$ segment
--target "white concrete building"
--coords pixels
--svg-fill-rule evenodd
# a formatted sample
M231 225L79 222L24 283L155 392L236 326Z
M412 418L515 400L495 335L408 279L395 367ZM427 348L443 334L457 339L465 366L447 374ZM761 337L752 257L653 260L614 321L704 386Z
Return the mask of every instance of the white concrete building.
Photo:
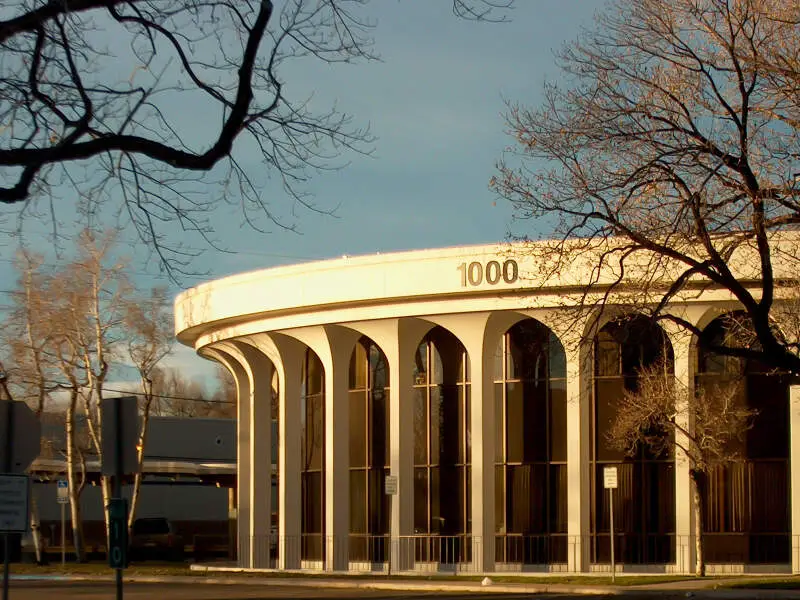
M658 326L622 306L616 311L576 313L568 308L594 262L581 256L542 286L542 266L522 245L464 247L352 257L251 272L207 283L182 293L175 301L177 337L203 356L223 363L234 375L238 388L238 522L240 561L244 567L360 569L580 572L609 569L608 493L603 488L603 467L617 465L615 551L622 569L691 572L695 566L689 466L681 452L627 457L609 445L605 434L622 391L635 384L638 368L662 359L689 387L741 376L746 402L760 411L756 423L741 442L743 462L719 470L709 478L705 519L707 561L728 570L765 569L800 570L800 509L791 502L792 483L800 485L800 439L789 428L799 416L788 378L739 359L725 359L707 349L725 338L725 314L738 309L728 292L704 284L677 298L669 308L704 331L696 337ZM271 505L271 419L278 422L278 507ZM271 516L277 511L278 532L269 552ZM750 256L730 261L746 277Z

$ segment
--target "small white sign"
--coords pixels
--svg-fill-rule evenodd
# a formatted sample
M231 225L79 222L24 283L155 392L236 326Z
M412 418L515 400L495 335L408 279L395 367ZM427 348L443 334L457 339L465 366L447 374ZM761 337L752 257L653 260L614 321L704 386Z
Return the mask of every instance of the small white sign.
M398 480L397 476L387 475L385 478L385 495L396 495L398 486Z
M614 489L618 488L618 478L617 467L613 466L606 466L603 471L604 479L604 489Z
M57 500L58 504L70 504L68 481L64 480L57 480Z
M23 533L27 531L28 527L29 485L29 479L27 475L11 474L1 474L0 479L0 532Z

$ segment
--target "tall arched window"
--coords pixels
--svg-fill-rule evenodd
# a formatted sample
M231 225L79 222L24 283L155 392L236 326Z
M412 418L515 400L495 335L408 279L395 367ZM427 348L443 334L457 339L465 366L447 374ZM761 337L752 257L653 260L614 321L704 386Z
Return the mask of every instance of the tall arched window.
M591 525L593 563L610 561L608 492L603 486L603 469L607 466L617 466L619 488L615 490L615 558L629 564L671 563L675 560L675 484L674 455L670 450L656 456L649 449L641 447L635 456L627 456L610 443L607 433L617 414L618 402L626 390L637 390L639 370L664 361L667 372L672 373L674 361L671 346L662 329L644 317L636 316L608 323L597 335L594 342L594 374L592 401L591 487L592 499Z
M324 368L318 356L309 348L305 354L302 370L301 403L301 429L302 433L301 448L303 453L301 469L302 516L301 521L302 543L302 558L309 560L324 560L325 502L324 470L325 464L324 450L325 446L325 379Z
M270 461L272 466L271 485L271 531L277 532L279 523L279 498L278 494L279 478L279 450L280 446L279 431L279 410L280 396L279 379L277 370L273 367L271 379L271 441L272 443ZM276 537L277 533L270 536L270 555L272 559L277 559L278 555L278 541Z
M464 347L456 337L442 327L435 327L423 339L416 352L414 370L414 428L415 432L414 455L414 531L419 536L416 559L443 562L458 562L470 560L470 544L465 542L470 526L470 431L468 358Z
M350 497L350 560L381 562L386 560L386 540L390 522L387 497L384 486L385 477L389 472L389 389L389 367L385 355L373 341L363 336L356 345L351 357L349 373Z
M712 390L717 386L728 384L736 386L739 401L746 407L756 411L751 427L730 445L730 451L743 459L732 464L714 469L706 480L704 521L706 561L713 562L758 563L789 563L791 558L790 528L789 443L789 377L765 366L756 360L726 355L718 349L729 347L752 347L757 344L749 330L747 317L739 312L717 318L705 328L698 342L697 387Z
M496 425L495 490L496 561L506 563L541 564L567 561L566 383L566 359L563 347L547 327L531 318L515 325L501 338L495 359L494 387Z

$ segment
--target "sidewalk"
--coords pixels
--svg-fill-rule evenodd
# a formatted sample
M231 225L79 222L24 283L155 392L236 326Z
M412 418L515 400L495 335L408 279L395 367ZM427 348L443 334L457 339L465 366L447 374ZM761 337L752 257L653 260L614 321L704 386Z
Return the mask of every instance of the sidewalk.
M512 582L440 580L428 580L419 578L360 575L329 577L317 575L286 577L271 571L255 572L234 567L192 566L199 575L143 575L125 576L125 582L162 584L172 583L216 585L273 586L308 588L361 589L421 592L448 592L470 594L554 594L600 596L652 596L656 598L663 595L697 598L742 600L747 599L800 599L800 590L774 589L737 589L724 586L743 581L764 581L772 577L743 576L706 579L690 579L679 581L630 585L609 585L590 583L548 583ZM113 581L113 575L20 574L11 576L11 580L85 581Z
M684 593L689 597L699 598L766 599L800 598L800 590L777 589L731 588L725 586L746 581L767 581L775 576L758 576L746 575L722 578L690 579L679 581L625 585L565 583L494 582L489 576L484 582L448 580L435 581L418 579L411 577L392 577L368 575L357 575L328 578L323 575L315 575L307 577L283 577L273 571L262 571L275 574L268 577L258 577L258 571L246 570L236 567L193 565L192 570L207 573L216 582L246 582L256 585L268 584L286 586L389 590L406 590L413 591L514 594L527 594L548 593L594 595L613 595L617 596L650 594L654 595ZM224 577L235 573L250 573L247 577Z

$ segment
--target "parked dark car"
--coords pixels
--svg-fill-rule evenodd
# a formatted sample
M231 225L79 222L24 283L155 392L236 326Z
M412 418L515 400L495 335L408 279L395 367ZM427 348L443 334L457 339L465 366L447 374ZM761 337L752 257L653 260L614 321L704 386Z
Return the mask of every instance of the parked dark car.
M184 560L184 540L177 532L171 522L167 518L157 517L155 518L140 518L135 520L131 531L130 554L132 560L164 559L171 560Z

